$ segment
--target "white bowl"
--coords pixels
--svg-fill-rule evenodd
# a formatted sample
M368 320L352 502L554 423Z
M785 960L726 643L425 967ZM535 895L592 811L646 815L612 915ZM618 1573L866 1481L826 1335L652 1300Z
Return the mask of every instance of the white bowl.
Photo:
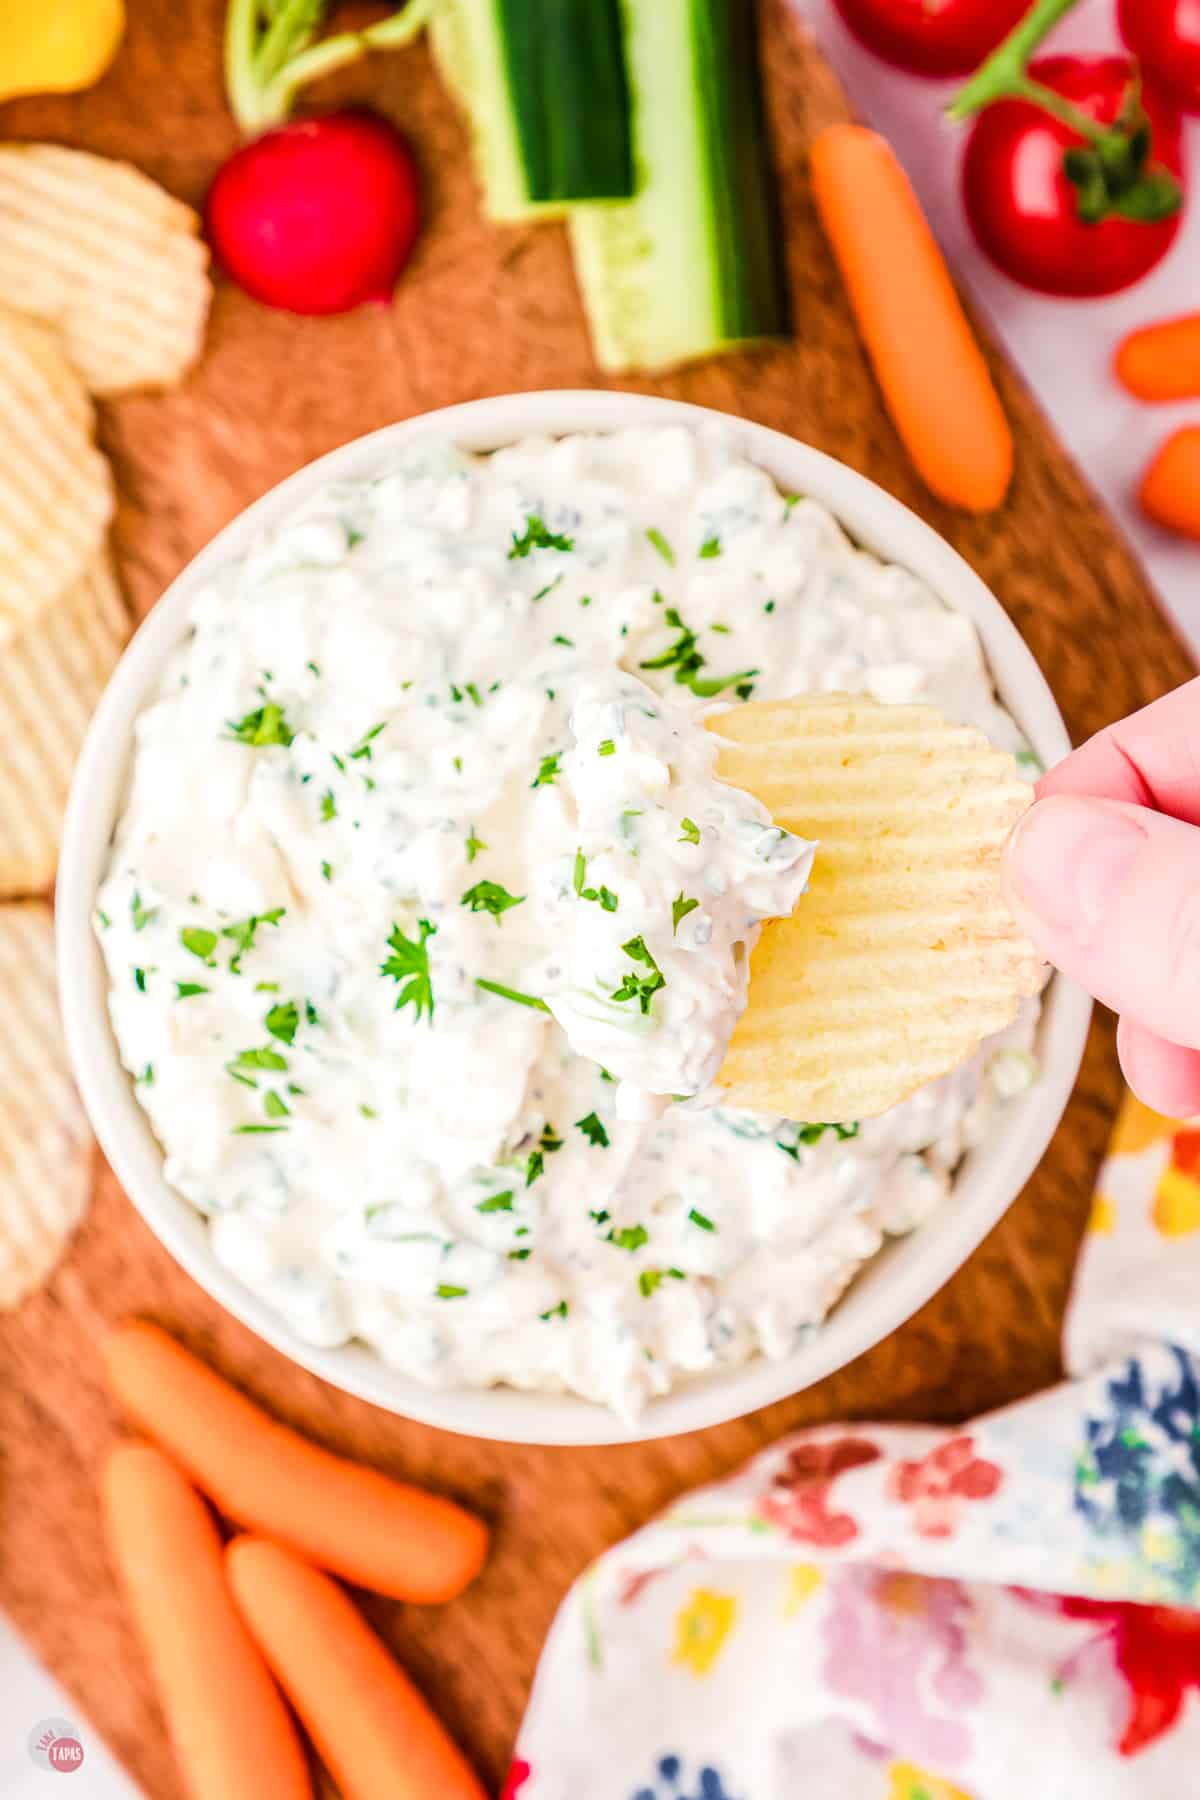
M633 1428L583 1398L506 1390L436 1389L414 1383L360 1345L318 1350L295 1338L280 1319L215 1260L201 1216L164 1179L162 1153L121 1064L107 1009L107 975L91 926L93 907L125 789L135 719L156 687L163 663L188 630L191 601L198 587L323 484L364 475L401 444L431 433L481 452L529 436L723 420L740 450L788 491L801 491L826 504L858 541L881 557L907 567L978 627L999 695L1047 766L1071 747L1056 704L1029 650L1002 609L968 565L921 520L863 476L778 432L682 403L621 393L560 391L504 396L460 405L385 428L332 452L276 487L222 531L176 579L134 637L99 703L77 766L64 829L56 908L60 989L68 1045L80 1091L100 1143L130 1198L167 1249L216 1300L281 1352L334 1384L382 1407L447 1429L500 1440L569 1445L637 1441L697 1429L741 1415L808 1386L857 1357L906 1320L955 1272L1013 1201L1043 1154L1072 1090L1086 1035L1091 1002L1059 977L1047 991L1040 1033L1041 1080L1007 1106L1003 1128L965 1159L949 1201L919 1230L888 1247L867 1266L823 1328L789 1357L683 1380L671 1394L653 1401Z

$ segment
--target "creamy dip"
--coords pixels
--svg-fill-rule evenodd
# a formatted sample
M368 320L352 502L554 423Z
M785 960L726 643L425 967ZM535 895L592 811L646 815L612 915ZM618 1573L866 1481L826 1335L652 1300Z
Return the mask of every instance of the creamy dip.
M775 827L755 800L716 781L704 715L716 706L811 691L862 691L888 703L927 699L1033 762L992 688L974 628L907 573L854 548L828 512L734 455L723 436L672 428L523 443L481 458L427 439L399 451L375 479L325 488L195 598L192 627L138 724L131 788L95 913L118 1045L166 1156L166 1179L207 1217L215 1256L313 1345L359 1340L420 1381L570 1389L631 1415L681 1373L790 1353L889 1234L913 1229L947 1193L960 1155L991 1128L1004 1098L1032 1080L1035 1007L969 1064L880 1119L849 1127L763 1118L714 1106L711 1085L745 998L748 956L762 918L800 906L814 848Z

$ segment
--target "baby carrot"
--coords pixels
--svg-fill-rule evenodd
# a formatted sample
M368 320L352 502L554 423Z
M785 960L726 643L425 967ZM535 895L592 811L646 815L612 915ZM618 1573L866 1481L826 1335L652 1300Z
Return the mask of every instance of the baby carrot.
M930 489L942 499L976 513L991 510L1002 503L1013 473L1013 442L1006 416L939 249L905 173L885 140L863 127L837 123L820 132L811 149L811 163L815 200L888 409L916 468Z
M227 1547L225 1568L236 1605L346 1800L484 1800L484 1790L462 1754L413 1684L366 1624L346 1594L334 1582L274 1542L243 1536Z
M1141 508L1149 518L1166 529L1200 541L1200 425L1181 428L1172 434L1160 448L1144 475L1139 494Z
M1178 400L1200 397L1200 312L1170 319L1132 332L1120 343L1115 360L1116 373L1125 387L1138 398L1151 402Z
M239 1523L268 1534L352 1582L398 1599L430 1603L451 1600L476 1576L485 1558L488 1536L484 1523L455 1503L323 1450L271 1418L163 1331L147 1321L131 1321L112 1332L103 1350L110 1387L129 1416L178 1462L221 1511Z
M109 1548L150 1663L189 1800L259 1800L268 1790L274 1800L311 1800L312 1789L306 1757L287 1708L229 1594L219 1533L205 1503L166 1457L149 1445L125 1443L111 1451L102 1475L102 1500Z

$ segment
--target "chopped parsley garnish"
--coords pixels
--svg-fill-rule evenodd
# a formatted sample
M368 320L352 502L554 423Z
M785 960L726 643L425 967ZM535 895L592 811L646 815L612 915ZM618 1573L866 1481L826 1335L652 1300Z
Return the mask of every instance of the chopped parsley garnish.
M308 1024L315 1026L319 1024L319 1019L317 1011L311 1001L305 1000L305 1013Z
M646 538L668 565L675 566L675 555L670 545L660 530L655 527L650 527L645 532Z
M269 1125L250 1123L233 1128L232 1135L266 1135L285 1131L289 1128L284 1125Z
M290 1116L290 1110L281 1096L274 1090L268 1090L264 1096L264 1111L269 1118L276 1118Z
M364 1118L370 1120L375 1120L378 1116L377 1110L365 1103L360 1103L359 1108L360 1115ZM289 1092L298 1092L294 1088L289 1087Z
M649 1234L641 1224L609 1232L608 1239L615 1247L631 1252L635 1251L649 1241Z
M537 1146L528 1156L526 1164L525 1187L531 1186L543 1173L545 1155L554 1153L561 1149L563 1140L558 1137L552 1124L545 1122Z
M198 958L211 966L215 966L212 959L212 953L218 942L218 933L206 928L185 927L180 930L180 940L184 948Z
M577 849L574 864L574 892L586 901L599 903L606 912L612 913L618 910L619 903L618 896L604 885L599 888L585 886L586 872L586 859L581 849Z
M526 897L512 895L500 884L482 879L463 893L459 904L470 907L472 913L483 911L494 917L498 924L502 914L511 908L523 904Z
M650 1297L667 1277L679 1280L687 1279L684 1272L675 1268L662 1269L650 1268L641 1270L638 1279L638 1287L642 1297Z
M796 493L790 493L784 496L785 513L785 517L790 516L792 509L801 502L802 496Z
M716 535L712 535L703 542L698 553L700 559L712 559L720 556L722 549L720 537Z
M685 625L677 608L669 607L664 615L666 623L680 633L675 641L656 657L644 660L638 665L642 669L658 671L673 667L675 683L687 686L694 695L701 698L713 698L731 685L742 683L759 672L755 669L745 670L721 677L701 677L699 672L706 664L707 660L697 647L698 633Z
M467 1296L469 1291L466 1287L442 1283L435 1288L435 1296L440 1299L454 1299Z
M589 607L592 603L591 595L583 595L579 597L579 605L583 608Z
M475 1210L481 1214L487 1214L499 1212L511 1212L513 1208L513 1190L506 1190L490 1196L476 1206Z
M387 721L382 721L365 734L354 748L348 753L351 760L371 760L373 754L372 745L375 740L385 728Z
M293 1000L275 1004L264 1017L264 1025L270 1035L289 1045L293 1044L299 1021L298 1008Z
M682 890L672 903L673 936L677 932L678 924L700 905L699 900L694 898L685 898Z
M685 817L680 820L681 828L681 835L677 842L687 842L697 846L700 841L700 829L690 818Z
M560 772L559 766L562 752L556 752L542 758L536 777L531 784L531 788L535 789L543 785L549 785L555 782Z
M475 978L475 986L483 990L515 1003L546 1012L550 1010L543 999L484 978Z
M666 986L666 980L645 944L644 938L640 935L627 941L621 948L634 962L648 966L652 973L642 977L633 971L626 973L618 989L609 997L618 1002L636 1000L642 1016L649 1015L654 994Z
M197 983L175 981L177 999L183 999L208 993L209 989L205 986ZM139 981L139 985L144 991L144 987Z
M262 915L252 915L227 927L222 928L221 936L232 940L237 947L230 963L231 972L238 973L242 955L253 948L257 929L261 925L277 926L287 910L279 906Z
M837 1141L841 1142L856 1138L861 1130L858 1122L848 1124L832 1123L797 1123L796 1128L796 1144L790 1144L780 1141L776 1145L794 1160L799 1160L799 1145L810 1146L818 1142L825 1132L830 1131L835 1132Z
M417 921L418 937L416 941L406 938L395 923L387 941L392 953L380 967L380 974L402 983L396 1002L396 1011L409 1004L414 1007L417 1021L424 1015L431 1021L434 1013L434 1000L429 966L428 939L437 933L437 928L424 918Z
M538 1315L542 1321L548 1321L556 1317L566 1318L568 1314L568 1302L563 1298L557 1305Z
M608 1148L609 1140L607 1130L594 1110L574 1123L579 1128L591 1146Z
M147 908L143 906L139 893L135 891L131 901L131 915L133 930L139 932L158 915L160 909L156 907Z
M327 882L331 881L333 877L333 869L331 863L326 860L322 860L320 867L323 879Z
M531 1249L525 1248L508 1251L508 1259L522 1261L527 1259L532 1253Z
M481 707L483 703L478 687L474 682L468 682L464 684L466 693L476 707Z
M309 660L306 664L306 666L316 678L320 678L321 674L321 670L315 661ZM355 541L357 541L359 534L355 534Z
M149 1086L154 1084L155 1076L154 1064L147 1063L141 1075L137 1079L140 1084Z
M765 603L763 609L764 613L770 615L775 611L776 603L773 598Z
M560 574L551 582L542 587L532 597L532 602L537 603L546 597L561 584L564 577Z
M282 708L277 704L269 702L254 711L248 713L238 722L229 722L230 731L237 740L255 747L278 745L289 747L295 734L287 725Z
M601 741L598 747L598 755L602 757L607 757L615 754L615 744L613 739L609 738Z
M696 1208L689 1209L688 1217L691 1222L701 1229L712 1233L716 1228L713 1222Z
M478 852L487 849L488 845L476 836L473 827L465 842L466 854L468 863L472 865Z
M279 1072L286 1072L288 1065L286 1058L268 1046L242 1051L225 1066L231 1074L236 1070L244 1071L249 1070Z
M575 647L574 641L562 634L555 634L552 640L553 643L564 647Z
M514 531L508 555L508 560L523 559L534 549L550 549L565 553L574 550L574 539L564 534L551 533L539 515L527 514L524 532L519 536Z
M331 788L322 795L320 806L320 814L321 822L329 822L337 816L337 803Z
M255 984L254 992L278 992L279 986L278 982L264 981L260 981Z

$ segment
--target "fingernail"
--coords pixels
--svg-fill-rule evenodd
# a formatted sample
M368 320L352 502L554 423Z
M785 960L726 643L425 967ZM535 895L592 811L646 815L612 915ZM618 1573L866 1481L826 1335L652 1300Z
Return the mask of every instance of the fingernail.
M1105 801L1053 795L1037 803L1024 814L1009 843L1006 864L1008 889L1019 910L1027 910L1041 923L1067 935L1078 947L1087 948L1097 935L1122 880L1145 843L1147 835L1130 813Z

